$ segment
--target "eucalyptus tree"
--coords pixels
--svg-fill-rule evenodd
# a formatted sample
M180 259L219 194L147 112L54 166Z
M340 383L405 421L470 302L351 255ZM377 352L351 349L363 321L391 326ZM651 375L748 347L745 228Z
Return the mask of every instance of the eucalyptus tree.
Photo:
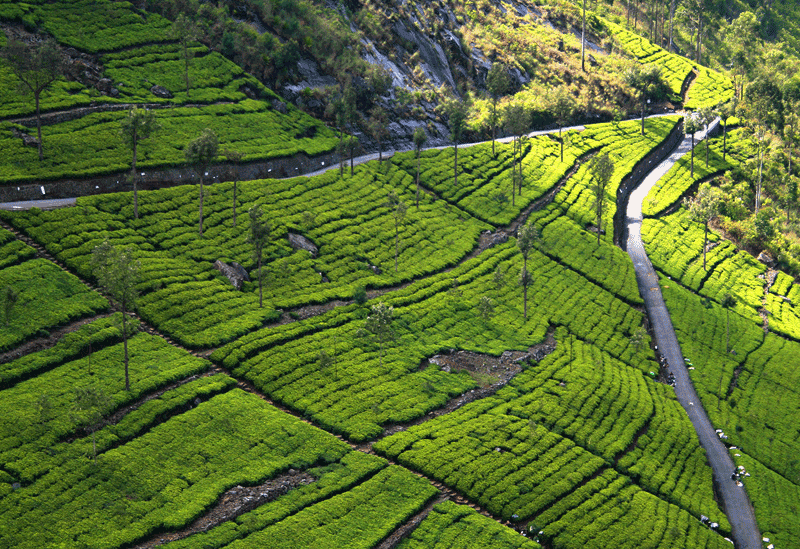
M263 308L263 275L262 271L263 255L264 249L268 243L271 231L269 223L263 217L263 213L260 206L256 205L249 210L250 224L250 230L247 241L253 246L253 257L257 265L258 272L259 298L259 307Z
M641 134L645 135L645 112L648 101L652 99L657 99L664 96L667 92L669 88L662 78L660 67L653 64L644 66L639 64L636 64L624 74L624 82L633 89L641 105Z
M491 108L489 118L492 131L492 155L496 156L495 143L497 126L500 120L500 116L497 108L498 100L510 91L511 83L507 67L501 63L493 63L486 77L486 85L491 98Z
M370 312L365 321L364 327L356 333L363 337L370 336L379 342L379 366L382 367L382 359L384 351L384 346L387 342L395 339L395 333L392 326L394 319L394 308L381 301L377 305L373 305Z
M399 197L396 192L393 191L388 194L387 206L391 209L395 227L395 255L394 260L396 273L398 270L399 240L399 228L404 223L407 210L407 206Z
M49 39L30 46L12 38L0 52L11 70L20 82L20 87L22 91L33 95L35 104L37 129L37 144L39 160L43 160L43 142L41 128L40 97L42 92L49 87L60 77L64 74L66 65L64 58L54 40Z
M193 57L193 53L190 48L191 44L199 39L200 31L196 23L189 18L185 14L180 14L173 23L169 33L171 38L179 42L181 50L181 57L184 62L184 74L185 86L187 97L190 97L190 85L189 70L191 61Z
M138 294L136 287L139 277L140 261L134 258L131 250L125 248L121 249L115 247L106 240L94 248L91 259L92 271L99 284L111 298L118 303L122 313L121 324L124 352L125 389L130 391L127 318L127 314L135 305Z
M427 140L427 135L421 127L417 127L413 135L413 139L415 147L416 157L417 162L416 165L416 208L419 209L420 185L420 156L421 150Z
M529 256L537 242L541 240L541 234L534 224L529 224L521 227L518 232L517 241L518 248L523 258L523 267L520 276L520 284L523 288L524 320L527 320L527 290L532 281L532 277L527 268L527 263Z
M218 138L215 132L210 129L206 128L202 134L188 144L184 151L185 157L188 163L193 166L198 174L200 182L199 193L199 235L203 236L203 211L204 189L204 177L209 166L216 158L218 154L219 146Z
M454 186L458 186L458 145L466 128L466 122L468 111L468 104L456 98L446 102L444 108L450 130L450 137L454 145Z
M703 261L703 269L706 270L706 255L708 230L709 222L718 215L722 198L721 191L717 188L710 185L707 181L701 185L695 197L690 199L688 197L684 202L689 212L689 216L693 220L704 224Z
M600 239L602 219L605 207L605 200L606 190L614 171L614 164L607 152L593 157L589 164L589 170L592 176L592 180L590 187L594 196L594 205L596 217L597 241L597 247L600 243Z
M128 116L122 119L121 128L121 132L123 140L131 149L132 153L132 160L130 177L133 185L134 217L138 220L138 194L137 183L138 179L136 166L138 153L138 146L139 142L148 138L160 128L154 111L145 108L141 109L134 106L128 111Z
M694 113L686 113L683 120L684 132L691 135L691 144L690 171L690 177L694 177L694 161L695 139L695 134L699 129L699 123Z

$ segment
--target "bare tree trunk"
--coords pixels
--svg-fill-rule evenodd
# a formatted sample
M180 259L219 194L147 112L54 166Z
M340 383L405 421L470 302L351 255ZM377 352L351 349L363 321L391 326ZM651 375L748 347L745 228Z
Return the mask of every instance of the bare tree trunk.
M585 64L585 48L586 18L586 0L583 0L582 25L581 48L581 70L586 73ZM562 158L563 156L563 149L562 151Z
M262 267L262 260L261 253L259 253L258 262L258 267L259 289L259 308L263 308L263 290Z
M676 7L677 0L671 0L670 4L669 15L669 38L668 51L672 54L674 49L673 38L673 33L674 15Z
M702 14L698 14L698 23L697 42L696 61L698 64L701 63L702 33L703 31L703 25Z
M398 262L399 242L399 231L398 224L396 218L395 223L395 272L398 273Z
M456 139L454 147L454 186L458 186L457 176L458 172L458 142Z
M127 341L128 337L127 331L126 318L127 317L125 304L124 301L121 305L122 311L122 329L123 335L124 357L125 383L125 387L126 391L130 391L129 370L129 357Z
M40 108L40 92L37 90L34 94L35 98L36 112L37 124L38 148L38 152L39 160L42 161L43 159L43 152L41 127Z
M524 302L524 320L527 321L527 280L528 276L527 271L527 258L524 258L523 277Z
M137 156L137 136L136 124L133 124L133 149L132 172L131 174L133 186L134 217L138 220L138 205L137 172L136 166Z
M727 118L723 121L724 127L723 148L723 161L725 161L726 156L727 134Z
M202 236L203 234L203 201L204 197L203 174L204 168L202 168L200 176L199 197L199 235Z
M417 153L417 160L416 183L416 205L417 211L419 208L419 200L420 190L419 186L420 164L420 152L418 148Z

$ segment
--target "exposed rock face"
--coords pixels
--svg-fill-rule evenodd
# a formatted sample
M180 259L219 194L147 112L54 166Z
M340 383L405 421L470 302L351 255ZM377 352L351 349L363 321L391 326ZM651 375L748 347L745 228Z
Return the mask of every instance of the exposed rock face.
M762 251L757 258L758 261L772 268L776 263L774 258L766 251Z
M37 138L30 135L26 133L22 132L15 128L12 128L12 133L14 137L22 139L23 145L29 147L38 148L39 143Z
M308 251L311 253L312 257L316 257L318 253L318 249L310 240L303 236L299 234L293 233L288 233L287 236L290 246L295 249L300 249Z
M213 265L214 268L220 271L223 275L227 277L231 283L237 290L241 290L245 280L249 281L249 277L247 273L240 264L234 262L230 265L219 260L217 260Z
M155 85L150 88L151 93L157 97L169 99L173 97L173 94L168 90L162 86Z

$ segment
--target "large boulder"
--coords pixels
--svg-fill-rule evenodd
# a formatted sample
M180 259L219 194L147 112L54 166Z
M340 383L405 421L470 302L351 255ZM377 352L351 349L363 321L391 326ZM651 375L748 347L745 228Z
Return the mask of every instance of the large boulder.
M223 275L227 277L231 283L237 290L241 290L245 280L249 281L249 276L242 266L234 262L230 265L217 259L213 265L214 268L220 271Z
M288 233L287 236L290 246L295 249L300 249L308 251L311 253L312 257L316 257L318 253L318 249L310 240L303 236L299 234L293 233Z
M158 85L155 85L150 88L151 93L157 97L169 99L173 97L173 94L169 90L162 86Z
M765 250L758 255L757 260L769 267L773 267L776 263L774 258L772 257L770 253Z

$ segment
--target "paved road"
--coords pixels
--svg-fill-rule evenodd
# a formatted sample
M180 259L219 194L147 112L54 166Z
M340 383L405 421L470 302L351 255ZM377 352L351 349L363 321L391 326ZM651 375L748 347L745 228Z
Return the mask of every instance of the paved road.
M658 348L666 359L669 371L676 377L675 391L679 401L685 409L697 432L701 446L705 449L717 483L732 530L737 549L762 549L762 541L753 510L744 487L740 487L730 478L735 466L726 447L718 437L691 383L682 352L661 293L657 276L646 254L641 240L642 204L649 191L679 158L691 149L691 137L686 137L672 155L655 168L631 194L626 215L628 230L627 250L634 264L639 289L644 299ZM695 139L702 139L705 132L698 132Z
M48 199L0 203L0 209L15 211L16 210L27 210L36 207L43 209L54 209L76 205L76 198L65 198L63 199Z

